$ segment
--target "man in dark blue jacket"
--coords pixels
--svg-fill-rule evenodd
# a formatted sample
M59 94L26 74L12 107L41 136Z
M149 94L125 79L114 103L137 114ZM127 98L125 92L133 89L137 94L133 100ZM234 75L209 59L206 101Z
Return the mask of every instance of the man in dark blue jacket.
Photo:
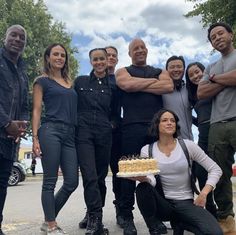
M26 43L26 31L21 25L13 25L7 29L4 42L4 47L0 49L0 122L0 235L4 235L1 228L3 217L2 213L6 197L8 181L16 154L16 145L20 138L25 135L28 117L28 79L25 73L22 59L20 57L24 50Z

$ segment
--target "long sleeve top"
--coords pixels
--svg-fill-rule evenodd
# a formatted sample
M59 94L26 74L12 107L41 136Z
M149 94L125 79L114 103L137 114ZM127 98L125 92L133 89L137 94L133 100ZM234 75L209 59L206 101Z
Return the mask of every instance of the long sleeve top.
M160 151L158 147L157 142L154 143L153 148L153 158L157 160L160 171L160 175L164 193L166 198L171 199L177 200L192 199L193 195L189 175L188 163L183 151L178 141L177 142L176 147L171 153L169 157ZM212 159L207 156L201 148L192 141L188 140L184 140L184 141L189 152L190 162L195 161L205 168L208 173L208 178L206 184L210 185L214 188L221 176L222 172L220 168ZM148 144L141 149L141 156L146 157L148 156ZM149 176L151 185L155 186L156 182L154 176Z

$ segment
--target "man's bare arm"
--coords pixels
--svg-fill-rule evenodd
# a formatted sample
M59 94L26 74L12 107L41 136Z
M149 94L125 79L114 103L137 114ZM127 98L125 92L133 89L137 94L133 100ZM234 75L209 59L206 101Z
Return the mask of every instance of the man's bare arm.
M227 86L236 86L236 70L232 70L232 71L224 73L225 74L221 74L213 75L215 76L211 79L215 82L222 85Z
M223 90L226 87L218 83L213 83L210 81L200 81L199 85L198 86L197 95L199 99L203 99L211 97L213 97Z
M164 70L163 70L159 76L159 79L156 79L155 83L150 84L150 85L142 91L147 92L159 95L167 93L173 92L174 86L172 79L170 77L168 72Z
M125 68L120 68L122 69L118 69L115 75L116 79L116 84L123 90L127 92L135 92L142 91L150 85L156 82L156 79L154 78L148 78L148 79L137 77L132 77Z

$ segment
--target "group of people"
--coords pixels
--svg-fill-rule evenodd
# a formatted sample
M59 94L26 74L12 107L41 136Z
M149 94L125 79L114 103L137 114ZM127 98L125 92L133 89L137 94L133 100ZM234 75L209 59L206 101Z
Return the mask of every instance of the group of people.
M166 63L166 70L147 65L148 50L143 40L138 38L130 42L128 52L132 62L130 66L118 69L115 74L115 68L118 62L118 50L112 46L90 49L89 56L92 69L89 75L79 76L73 81L69 73L69 60L66 48L60 43L49 45L44 52L42 74L36 78L33 84L33 101L32 124L33 152L35 156L41 157L43 170L43 182L41 198L44 215L44 221L40 229L45 234L67 234L56 222L56 217L79 183L78 166L82 174L86 212L85 216L79 224L80 229L85 229L85 235L104 235L108 233L108 229L104 227L102 219L106 198L106 188L105 179L110 165L113 175L114 204L116 213L116 222L123 230L123 235L137 235L137 230L134 223L133 212L136 192L137 204L151 235L167 234L167 229L163 221L170 221L175 235L182 235L185 229L199 235L221 235L227 232L235 231L232 184L231 179L236 147L236 88L236 51L232 45L233 31L229 25L220 22L211 25L208 31L208 38L214 49L221 53L221 59L205 68L200 62L194 62L188 65L185 72L185 62L182 56L171 56ZM25 49L27 35L25 29L19 25L13 25L7 29L4 45L0 52L0 72L2 81L0 85L0 224L2 224L2 213L7 191L7 183L16 152L16 143L27 133L28 113L28 82L21 55ZM160 172L156 177L152 175L126 178L116 178L120 156L134 155L139 154L143 157L152 157L157 159ZM54 195L59 166L63 174L63 185ZM193 142L192 123L198 126L199 134L198 145ZM196 191L195 182L198 178L200 192ZM192 117L192 109L196 110L197 118ZM4 234L0 226L0 234ZM136 181L140 182L136 188ZM195 192L199 193L195 199ZM42 116L43 105L45 110Z

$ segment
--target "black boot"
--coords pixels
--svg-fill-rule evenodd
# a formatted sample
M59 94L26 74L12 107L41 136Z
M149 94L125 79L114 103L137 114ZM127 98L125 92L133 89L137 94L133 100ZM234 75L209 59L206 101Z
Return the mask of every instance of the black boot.
M124 226L123 235L137 235L137 231L135 225L133 221L133 218L125 218Z
M84 229L87 227L88 219L88 212L86 212L85 216L79 223L79 228Z
M116 223L122 228L124 228L125 222L125 221L124 217L120 214L120 210L118 206L117 205L115 206L116 212Z
M156 235L167 234L167 229L165 225L158 219L154 216L152 217L148 217L144 218L145 221L150 233L150 235Z
M93 215L88 215L88 221L86 230L85 235L103 235L104 233L104 227L102 223L102 218L101 216Z

